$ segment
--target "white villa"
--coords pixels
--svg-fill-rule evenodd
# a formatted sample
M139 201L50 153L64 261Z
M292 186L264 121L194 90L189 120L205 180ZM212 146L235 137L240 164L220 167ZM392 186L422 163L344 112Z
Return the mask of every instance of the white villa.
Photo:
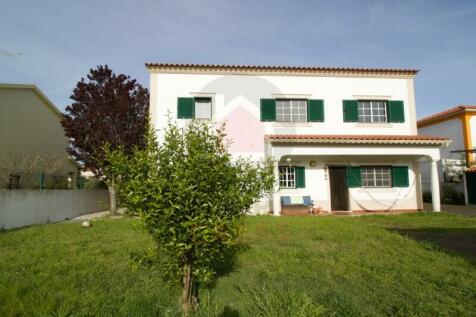
M418 135L413 82L418 70L345 68L175 64L151 63L146 65L150 75L150 112L154 127L159 130L166 126L168 114L180 124L186 125L192 119L212 120L218 123L227 122L226 130L231 142L230 151L236 156L245 156L257 160L269 155L275 161L275 173L280 185L268 199L264 199L253 207L254 213L272 213L279 216L288 207L311 200L314 207L328 212L341 211L406 211L423 210L419 165L423 160L431 163L431 187L434 211L440 211L437 163L440 159L440 147L449 143L444 137Z
M417 123L419 133L424 134L430 134L445 137L451 140L451 144L447 147L441 150L441 161L439 165L439 180L441 185L453 187L456 191L464 194L466 204L476 205L476 105L459 105L446 110L421 119ZM430 182L430 172L427 164L423 163L421 168L422 176L422 187L424 191L428 190Z

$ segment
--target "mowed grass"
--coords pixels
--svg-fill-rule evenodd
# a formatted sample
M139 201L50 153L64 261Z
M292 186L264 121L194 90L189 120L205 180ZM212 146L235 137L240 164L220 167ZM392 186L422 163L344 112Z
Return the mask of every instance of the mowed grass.
M463 316L476 316L476 259L474 243L476 235L476 218L444 214L419 213L394 216L336 217L277 217L265 216L247 218L245 231L240 240L240 249L232 267L227 267L214 285L200 292L200 316ZM140 227L137 220L126 218L119 220L95 220L92 228L82 228L79 223L50 224L0 233L0 316L179 316L179 290L162 282L155 266L139 265L130 258L153 249L153 242Z

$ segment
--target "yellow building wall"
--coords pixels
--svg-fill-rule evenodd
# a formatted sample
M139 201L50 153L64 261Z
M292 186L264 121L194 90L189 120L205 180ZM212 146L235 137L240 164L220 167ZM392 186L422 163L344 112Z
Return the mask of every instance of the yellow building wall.
M67 143L67 139L64 135L64 131L60 123L61 117L59 110L55 108L47 98L33 85L16 85L0 84L0 155L4 157L7 155L20 156L31 156L40 155L61 158L64 173L72 172L77 173L78 167L74 162L70 160L66 151Z

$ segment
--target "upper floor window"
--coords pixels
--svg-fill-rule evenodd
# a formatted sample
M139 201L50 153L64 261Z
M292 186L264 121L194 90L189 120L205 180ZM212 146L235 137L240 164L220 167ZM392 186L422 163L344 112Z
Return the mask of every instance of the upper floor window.
M383 123L387 122L387 110L386 101L358 101L358 121L364 123Z
M182 119L212 119L212 98L208 97L178 97L177 104L177 118Z
M392 181L391 168L383 166L367 166L365 167L361 167L361 179L363 187L392 187Z
M212 103L211 98L195 98L195 119L211 119L212 115Z
M301 99L277 99L276 102L276 121L281 122L308 122L307 115L307 100Z

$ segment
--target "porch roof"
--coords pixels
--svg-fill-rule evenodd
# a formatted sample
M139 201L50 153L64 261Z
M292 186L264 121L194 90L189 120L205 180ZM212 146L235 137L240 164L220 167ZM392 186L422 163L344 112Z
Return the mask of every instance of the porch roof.
M410 145L433 145L437 146L446 145L451 141L447 138L436 136L414 135L315 135L305 134L301 135L289 134L272 134L264 136L272 143L303 143L326 144L380 144L387 145L391 144Z

